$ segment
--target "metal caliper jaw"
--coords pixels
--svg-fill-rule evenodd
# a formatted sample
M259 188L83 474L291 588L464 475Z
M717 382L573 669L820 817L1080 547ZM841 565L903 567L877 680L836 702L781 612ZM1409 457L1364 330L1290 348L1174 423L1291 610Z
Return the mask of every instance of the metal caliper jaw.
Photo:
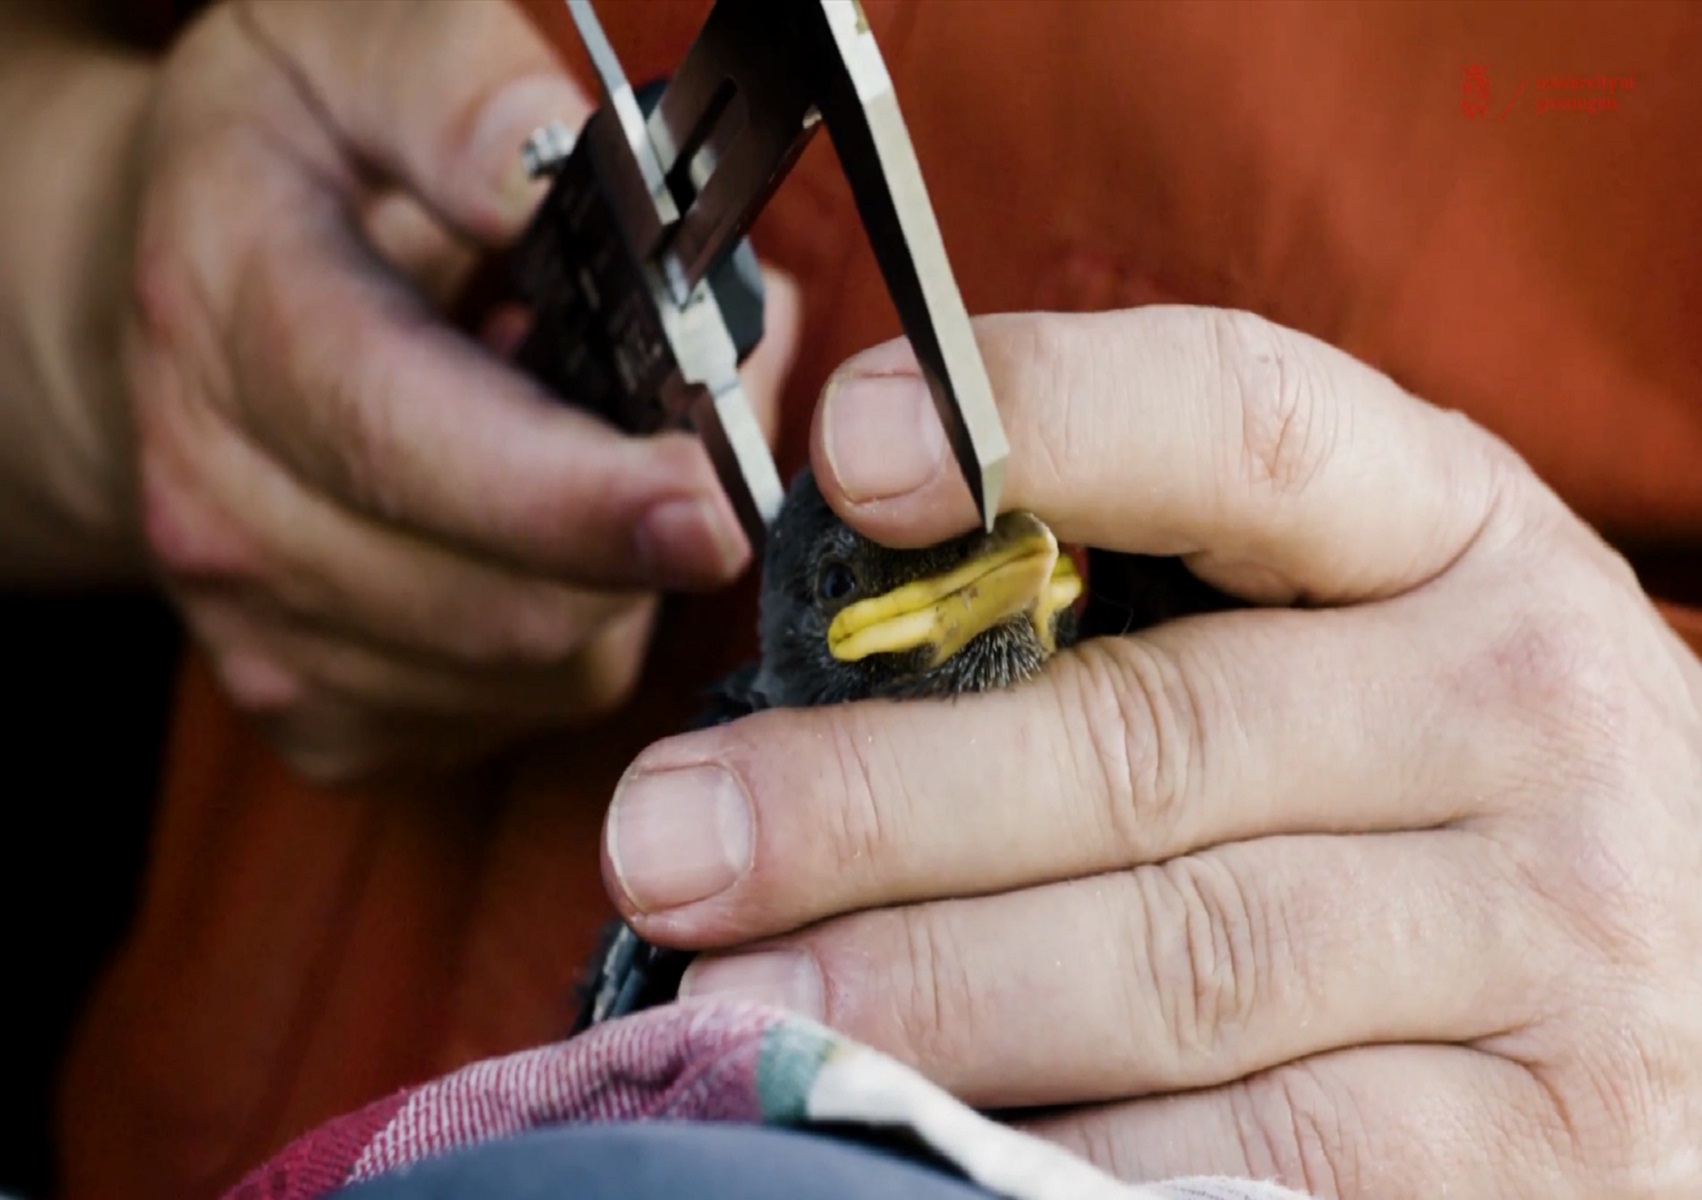
M997 514L1009 446L883 59L856 0L718 0L682 64L669 80L634 91L587 0L566 0L598 76L602 104L577 134L557 124L538 130L523 150L529 170L552 184L513 256L516 283L536 319L519 353L519 362L559 395L640 436L666 428L696 429L754 547L760 547L785 495L767 443L739 381L738 368L763 335L761 276L745 234L819 127L827 127L906 334L913 345L963 477L988 530Z

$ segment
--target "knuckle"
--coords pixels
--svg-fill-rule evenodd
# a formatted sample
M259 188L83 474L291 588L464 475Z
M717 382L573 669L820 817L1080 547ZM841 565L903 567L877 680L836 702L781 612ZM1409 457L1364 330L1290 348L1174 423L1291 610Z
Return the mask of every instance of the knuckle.
M1024 489L1035 495L1069 495L1073 489L1068 482L1080 472L1082 465L1102 456L1103 430L1094 430L1096 420L1076 398L1105 394L1092 389L1083 377L1095 361L1096 339L1082 339L1076 330L1079 319L1050 313L981 318L977 327L987 335L982 348L1000 369L1000 374L1019 381L1006 391L1014 400L1029 401L1018 413L1024 422L1024 456L1016 463L1029 477ZM1095 439L1083 446L1083 434Z
M1318 1197L1359 1196L1364 1173L1355 1159L1355 1139L1345 1135L1349 1125L1341 1100L1307 1065L1295 1063L1258 1076L1233 1091L1233 1120L1245 1159L1255 1176L1278 1179Z
M1468 468L1479 476L1484 498L1485 526L1479 537L1500 549L1510 546L1528 546L1535 540L1551 536L1558 526L1572 523L1573 516L1563 500L1540 477L1512 444L1475 421L1461 410L1432 410L1432 418L1453 429L1452 445L1476 449Z
M306 700L306 684L301 676L278 662L264 651L245 647L231 649L218 656L216 669L221 682L234 705L248 716L271 720L285 718L301 710Z
M1262 917L1252 896L1224 863L1210 858L1183 857L1135 872L1144 903L1137 905L1143 925L1149 993L1157 997L1178 1056L1212 1064L1221 1060L1228 1042L1247 1026L1273 973L1269 947L1259 933Z
M571 611L563 612L535 606L522 606L511 618L492 629L487 654L493 665L519 668L556 666L572 658L582 646L586 631L581 615Z
M1044 1136L1119 1179L1138 1179L1142 1166L1136 1155L1130 1153L1123 1127L1112 1114L1102 1112L1072 1113L1072 1119L1044 1128Z
M244 254L236 304L240 311L238 356L267 369L250 369L231 399L250 429L317 489L335 493L357 508L383 520L399 521L410 514L394 465L404 455L397 406L374 402L378 397L399 394L399 376L411 368L396 355L362 352L374 333L376 310L338 300L333 311L303 289L313 285L286 242L275 244L261 240ZM424 324L423 315L403 303L390 303L381 319L397 326ZM312 309L318 320L304 320L302 314Z
M583 674L581 685L578 689L579 703L578 707L585 717L595 719L605 717L626 707L636 697L642 680L644 660L641 653L629 653L622 655L603 655Z
M400 428L403 420L399 406L376 402L381 397L405 394L406 384L400 377L407 368L401 355L356 358L324 374L325 396L323 426L311 446L303 447L303 459L321 463L329 483L361 508L384 520L402 524L415 516L402 474L394 468L408 457L406 433Z
M583 595L559 593L547 585L536 588L524 588L505 603L491 604L455 630L445 630L459 656L478 667L496 669L532 670L557 668L576 659L599 624ZM604 674L601 663L590 663L582 673L587 684L596 684Z
M297 287L287 255L257 248L247 255L243 300L242 348L253 361L290 367L256 377L234 397L253 429L297 468L332 487L344 485L351 476L346 465L364 454L367 431L363 424L346 418L359 412L359 392L353 380L360 360L335 351L327 338L341 339L340 323L317 323L300 319L292 292Z
M949 923L935 907L913 907L894 912L904 969L900 989L900 1035L905 1053L917 1066L948 1074L970 1062L985 1033L979 1011L982 997L970 978L966 957L954 942Z
M647 604L636 611L636 621L624 620L615 627L607 629L585 653L575 688L579 711L589 718L600 718L625 707L637 694L642 680L645 661L644 651L649 629L649 613Z
M346 746L294 746L284 740L278 743L279 754L287 766L305 781L315 786L333 788L347 786L369 778L388 764L389 758L375 750Z
M1544 1130L1553 1148L1574 1171L1609 1187L1602 1194L1628 1197L1669 1194L1651 1184L1695 1175L1694 1132L1702 1115L1702 1096L1694 1076L1695 1046L1684 1030L1683 1000L1650 988L1604 994L1582 1035L1573 1039L1566 1061L1544 1068L1538 1076L1553 1110Z
M1627 758L1630 727L1639 690L1621 643L1600 619L1584 609L1551 604L1539 609L1522 608L1490 646L1486 671L1478 676L1476 687L1482 688L1484 678L1495 680L1498 697L1521 725L1531 746L1545 755L1564 747L1575 784L1619 784L1632 776Z
M178 239L156 233L155 228L145 227L134 257L129 280L131 299L142 329L151 340L167 345L179 345L187 335L195 315L195 291L190 263Z
M1227 389L1230 418L1240 422L1240 437L1230 440L1239 453L1238 474L1253 491L1287 497L1301 493L1314 481L1330 458L1339 434L1340 406L1328 404L1294 337L1254 314L1236 311L1215 311L1208 316L1207 336L1216 371Z
M888 810L902 789L902 772L883 772L867 755L880 743L860 732L861 722L850 720L830 726L832 760L835 764L838 802L826 806L832 832L827 840L832 870L854 877L867 874L874 864L888 863L903 844ZM883 779L891 781L889 786L883 786Z
M1642 598L1646 595L1642 581L1625 553L1599 535L1594 529L1585 526L1580 532L1584 542L1586 554L1601 577L1605 594L1622 601L1625 596Z
M226 449L215 443L220 433L193 429L195 419L171 410L170 403L136 406L137 462L135 492L139 533L146 552L168 577L177 582L219 584L255 582L267 573L270 556L265 545L243 522L241 500L225 496L217 478L222 472L214 460Z
M166 472L144 461L139 484L140 525L143 541L151 557L172 580L195 583L212 583L248 580L258 576L260 566L252 545L235 530L231 523L199 498L192 488L170 477Z
M263 716L258 723L281 760L294 773L311 784L324 787L339 787L361 782L396 766L402 761L403 743L385 733L377 711L340 704L319 696L308 695L284 712Z
M1637 827L1616 804L1610 811L1593 805L1551 821L1540 846L1540 859L1527 869L1535 889L1564 914L1587 961L1620 977L1660 970L1686 937L1677 929L1663 872L1649 870L1648 831Z
M215 302L228 294L217 284L239 276L241 272L228 270L236 234L253 220L246 210L232 215L216 182L242 169L236 141L219 128L178 130L167 139L162 126L150 130L152 142L148 147L152 169L145 190L139 195L134 240L123 281L129 306L144 336L173 350L193 349L209 335Z
M1071 702L1072 719L1063 724L1079 740L1074 752L1080 779L1097 781L1106 800L1103 811L1104 837L1134 862L1144 861L1176 851L1184 841L1187 799L1200 755L1203 720L1200 696L1168 653L1153 643L1133 638L1092 642L1075 657L1080 669L1060 679L1061 694Z

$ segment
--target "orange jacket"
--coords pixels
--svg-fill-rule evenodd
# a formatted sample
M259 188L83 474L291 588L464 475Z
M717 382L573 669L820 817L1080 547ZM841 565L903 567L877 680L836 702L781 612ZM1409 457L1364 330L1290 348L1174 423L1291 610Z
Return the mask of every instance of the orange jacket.
M1168 300L1251 309L1345 347L1435 403L1464 410L1514 443L1575 507L1646 564L1651 584L1673 598L1702 597L1688 551L1702 546L1702 33L1702 7L1649 4L1128 3L1117 0L864 0L885 51L970 311L1104 309ZM696 705L696 688L751 649L749 584L725 596L673 605L640 697L621 717L429 790L313 789L289 777L193 662L184 675L149 883L130 939L92 1000L65 1072L60 1117L71 1197L205 1197L297 1132L402 1083L562 1033L571 983L606 908L596 862L602 807L621 768L645 742L674 730ZM803 461L808 412L833 365L898 328L826 140L817 140L758 228L758 247L804 281L806 346L790 391L781 459L788 472ZM612 39L636 78L671 69L706 11L706 1L601 4ZM1603 73L1634 80L1610 112L1536 111L1552 76ZM525 0L572 58L578 50L558 0ZM683 631L711 620L742 637L719 653ZM1488 80L1487 112L1469 118L1468 65ZM1679 628L1702 633L1702 616L1671 609Z

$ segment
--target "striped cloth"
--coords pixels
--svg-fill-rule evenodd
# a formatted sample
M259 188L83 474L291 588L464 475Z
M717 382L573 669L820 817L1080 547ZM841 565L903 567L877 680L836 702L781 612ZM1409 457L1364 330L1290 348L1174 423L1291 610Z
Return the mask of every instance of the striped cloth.
M989 1120L895 1060L796 1015L764 1006L703 1001L674 1004L599 1026L571 1040L469 1065L441 1079L399 1091L303 1136L241 1181L224 1200L318 1200L342 1188L456 1149L549 1126L658 1119L804 1126L827 1123L907 1129L990 1193L1015 1200L1306 1200L1290 1190L1253 1180L1191 1179L1152 1185L1122 1184L1060 1147Z

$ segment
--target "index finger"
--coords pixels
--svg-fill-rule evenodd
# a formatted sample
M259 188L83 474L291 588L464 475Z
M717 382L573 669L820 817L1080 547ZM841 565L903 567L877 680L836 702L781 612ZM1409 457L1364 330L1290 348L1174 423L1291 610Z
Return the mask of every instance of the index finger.
M1186 556L1198 574L1249 599L1341 601L1396 594L1426 581L1459 556L1485 524L1512 456L1484 432L1407 394L1384 375L1318 340L1243 313L1201 308L1153 307L1108 314L999 316L977 320L977 335L1012 446L1003 506L1037 512L1064 539L1132 553ZM898 546L928 545L972 528L976 512L948 455L909 347L894 341L854 358L829 382L812 431L812 458L822 493L840 515L868 536Z
M146 340L202 373L197 381L243 430L307 484L357 511L516 568L588 586L691 589L723 585L749 561L749 546L705 448L690 432L632 438L556 397L436 316L428 302L363 242L341 194L293 165L262 160L265 146L202 154L195 172L181 171L165 180L142 229L138 288ZM746 365L747 392L768 431L795 335L795 290L770 277L764 342ZM234 212L219 204L229 194L246 194L246 204Z
M605 880L623 913L645 937L696 946L732 944L785 931L838 913L1019 889L1167 860L1212 846L1270 836L1387 833L1448 825L1466 809L1458 791L1435 781L1496 779L1483 747L1508 744L1502 725L1485 716L1456 720L1461 671L1458 627L1405 614L1406 636L1392 639L1389 609L1433 603L1422 594L1378 606L1319 612L1232 611L1120 638L1095 639L1059 656L1042 676L1014 689L944 700L878 701L806 710L773 710L657 743L638 756L615 791L604 834Z
M253 255L232 335L245 389L239 399L244 423L300 473L358 509L519 566L596 586L714 586L731 577L745 563L749 549L703 445L688 433L631 438L546 391L431 315L421 298L377 270L368 253L330 221L294 225L281 219Z

